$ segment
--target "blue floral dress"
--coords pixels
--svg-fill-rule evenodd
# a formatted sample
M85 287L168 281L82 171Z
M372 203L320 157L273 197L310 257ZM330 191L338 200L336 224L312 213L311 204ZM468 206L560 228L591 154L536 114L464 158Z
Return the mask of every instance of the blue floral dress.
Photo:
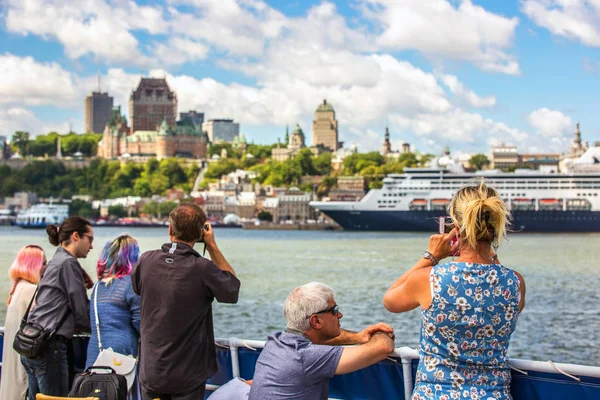
M520 281L514 271L499 264L482 264L458 262L453 262L434 266L430 275L432 302L429 308L422 311L421 335L419 352L420 357L412 400L427 400L431 399L448 400L454 399L487 400L512 399L510 392L510 370L506 355L511 335L516 326L520 299Z

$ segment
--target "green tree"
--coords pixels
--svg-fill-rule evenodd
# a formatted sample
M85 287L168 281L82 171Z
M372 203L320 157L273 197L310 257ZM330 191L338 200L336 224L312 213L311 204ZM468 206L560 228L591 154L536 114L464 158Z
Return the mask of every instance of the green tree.
M113 206L109 206L107 211L109 215L118 218L128 217L128 212L126 208L121 205L111 205Z
M13 145L19 152L23 156L27 155L28 151L27 152L28 145L30 141L30 136L29 132L23 131L16 131L13 136L11 141L11 145Z
M269 221L269 222L273 220L273 218L272 214L268 212L263 210L263 211L258 212L257 217L259 220L264 221Z
M469 165L476 170L480 170L489 165L491 163L490 162L486 155L482 154L475 154L470 158Z
M385 158L378 152L372 152L368 153L356 153L349 156L345 158L343 163L344 167L345 173L349 175L353 175L370 165L379 166L385 163Z
M91 219L99 217L99 210L93 209L90 203L80 199L74 199L69 205L69 215L77 215L82 217Z
M319 155L313 159L313 164L317 175L330 175L332 171L332 164L331 164L333 156L332 153L326 152Z

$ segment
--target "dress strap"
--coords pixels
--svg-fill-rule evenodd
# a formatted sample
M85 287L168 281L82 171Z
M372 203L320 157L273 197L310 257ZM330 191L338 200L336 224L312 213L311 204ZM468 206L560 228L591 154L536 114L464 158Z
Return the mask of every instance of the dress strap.
M431 270L429 276L429 281L430 289L432 300L433 302L434 294L434 282L435 276L434 278L434 273L435 265Z

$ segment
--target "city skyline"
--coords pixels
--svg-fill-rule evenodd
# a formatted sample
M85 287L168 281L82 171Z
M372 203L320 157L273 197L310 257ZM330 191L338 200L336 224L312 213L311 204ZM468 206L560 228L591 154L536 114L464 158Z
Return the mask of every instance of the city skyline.
M325 98L334 106L339 124L339 140L348 146L355 142L361 151L379 150L388 126L394 150L406 141L422 152L439 153L447 146L453 151L488 152L491 145L506 141L528 152L564 152L572 139L576 121L581 121L582 139L592 144L600 139L599 93L600 83L600 6L582 0L566 3L556 0L527 0L506 2L443 0L393 2L389 0L358 0L353 2L213 1L169 1L150 6L146 2L90 1L82 5L60 0L51 2L6 0L0 8L0 62L4 71L0 78L0 135L12 136L15 130L28 130L33 136L51 131L84 131L83 103L101 75L102 87L124 110L133 91L143 76L164 77L177 96L179 111L193 110L205 113L207 119L231 118L240 123L242 134L255 143L273 143L285 135L285 126L298 124L309 132L316 106Z

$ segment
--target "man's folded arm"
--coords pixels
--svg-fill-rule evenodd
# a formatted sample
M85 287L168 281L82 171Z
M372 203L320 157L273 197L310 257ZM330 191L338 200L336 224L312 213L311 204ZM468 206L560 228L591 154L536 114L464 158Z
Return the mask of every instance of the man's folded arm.
M381 332L375 332L368 342L362 345L354 347L346 347L344 348L334 375L347 374L374 364L386 358L394 349L394 342L388 333Z

